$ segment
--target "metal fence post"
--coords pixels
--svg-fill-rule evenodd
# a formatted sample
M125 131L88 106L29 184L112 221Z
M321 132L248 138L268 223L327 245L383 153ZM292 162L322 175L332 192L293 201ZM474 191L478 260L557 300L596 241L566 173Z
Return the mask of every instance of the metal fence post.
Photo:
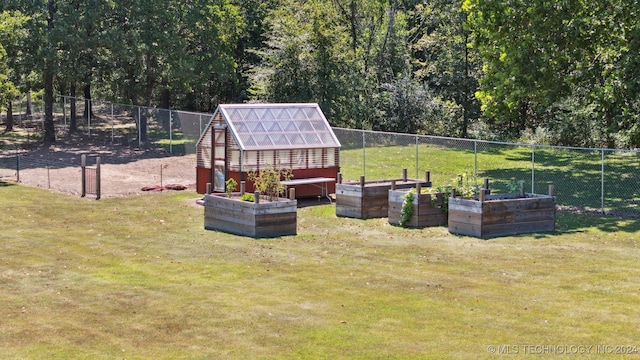
M535 145L533 142L531 145L532 170L531 168L531 193L535 193L535 167Z
M601 211L604 215L605 211L605 202L604 183L604 165L605 159L604 152L604 148L602 148L601 151Z
M365 132L363 129L362 134L363 153L363 173L366 177L366 143Z
M416 164L416 180L419 176L419 148L418 150L419 142L419 138L417 134L415 137Z
M474 176L477 176L478 171L477 156L477 141L474 140Z
M169 141L170 139L169 146L170 151L171 155L173 153L172 148L172 112L170 108L169 111Z

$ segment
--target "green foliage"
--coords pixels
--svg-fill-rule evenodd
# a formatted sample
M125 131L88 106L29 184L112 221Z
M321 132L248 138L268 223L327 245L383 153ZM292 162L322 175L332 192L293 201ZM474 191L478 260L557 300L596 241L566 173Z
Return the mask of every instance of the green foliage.
M232 193L236 190L238 185L237 181L233 178L228 178L225 182L225 190L227 197L231 197Z
M415 78L434 91L436 96L446 105L446 113L439 118L430 118L422 129L424 133L444 136L465 137L469 136L469 127L480 119L480 103L474 94L478 86L482 64L477 47L469 46L473 35L470 30L466 13L462 8L459 1L437 0L417 3L415 8L407 12L411 15L410 39L416 39L412 47Z
M410 221L413 214L413 202L415 198L415 189L411 189L404 195L403 200L401 212L401 218L399 224L402 226L404 226Z
M516 180L515 178L511 178L505 185L507 189L508 193L520 193L521 189L523 188L524 182L523 180Z
M466 0L464 4L474 38L474 44L483 59L485 73L481 78L477 96L482 103L482 109L493 130L508 135L518 136L521 131L528 129L533 132L541 125L558 134L557 143L586 146L584 142L607 147L631 145L623 133L634 124L634 108L638 102L637 92L628 91L629 87L636 87L638 82L630 79L629 74L637 75L637 56L631 55L630 48L639 49L636 39L637 27L637 4L598 0L594 1L552 2L540 0L525 2L517 2Z
M2 11L0 14L0 110L6 107L10 101L18 95L19 77L17 70L17 65L19 62L18 47L27 35L24 29L25 23L30 19L19 11Z
M269 168L262 170L249 172L248 179L253 182L255 188L261 195L265 195L269 201L275 200L282 195L285 195L287 187L281 182L289 180L294 176L290 169L277 169L271 165Z
M476 176L470 175L466 173L459 174L452 180L454 189L455 187L456 196L462 196L460 197L470 198L476 196L479 192L479 187Z
M254 194L248 193L244 193L246 194L242 194L239 198L240 200L250 202L255 202L255 198Z
M497 0L435 1L325 0L304 1L276 0L164 1L160 7L154 0L81 2L62 0L51 2L51 7L25 0L13 0L0 3L0 11L10 11L1 24L0 73L0 103L4 104L18 92L45 88L47 140L53 133L52 105L54 92L75 96L80 88L86 97L98 97L125 103L210 112L221 102L319 102L331 125L447 136L504 139L525 139L559 145L639 147L640 80L640 49L636 2L587 1L557 2L541 0L510 2ZM146 116L138 118L142 139L146 141ZM74 129L74 114L69 129Z
M438 207L438 201L437 194L443 194L442 204L440 208L443 212L447 212L448 210L449 197L451 193L452 185L445 185L443 186L431 187L422 189L422 193L431 194L431 205L434 207Z

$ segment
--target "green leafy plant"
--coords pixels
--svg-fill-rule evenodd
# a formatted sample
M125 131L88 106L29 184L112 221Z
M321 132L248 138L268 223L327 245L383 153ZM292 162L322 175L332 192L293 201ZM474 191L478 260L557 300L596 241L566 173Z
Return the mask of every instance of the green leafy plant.
M286 185L282 184L282 181L290 180L293 176L291 169L277 169L274 167L270 167L260 171L253 171L249 172L248 177L254 184L254 188L261 194L265 195L270 202L275 200L286 192Z
M432 207L438 207L438 199L436 195L440 193L444 194L443 198L443 202L440 208L443 212L448 212L449 195L451 192L452 185L444 185L446 186L431 187L422 189L421 193L428 194L432 194L430 203Z
M410 220L413 214L413 202L415 198L415 189L410 189L404 196L401 212L401 218L399 224L404 227Z
M253 194L249 193L244 193L246 194L242 194L239 198L240 200L250 202L254 202L255 200L255 198Z
M225 189L226 195L227 197L231 197L232 194L236 189L238 185L237 181L235 179L231 178L230 178L225 181Z
M515 193L520 192L521 187L524 182L523 180L516 180L515 178L511 178L510 181L506 183L506 186L509 193Z
M458 174L454 181L454 186L456 190L456 195L467 198L471 198L479 194L477 180L475 176L470 176L466 173L461 173L463 174Z

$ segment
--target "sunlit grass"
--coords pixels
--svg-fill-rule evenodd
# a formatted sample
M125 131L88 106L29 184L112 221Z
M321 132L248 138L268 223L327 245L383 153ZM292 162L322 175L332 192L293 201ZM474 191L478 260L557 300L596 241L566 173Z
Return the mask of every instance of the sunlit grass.
M298 235L266 240L254 240L203 229L203 209L193 204L198 195L192 192L168 192L96 201L65 196L39 189L12 185L0 186L0 208L5 215L1 227L0 294L0 354L5 358L85 358L89 359L254 358L495 358L487 351L488 345L637 345L640 291L639 238L640 224L630 220L559 213L556 233L498 238L488 241L450 235L446 228L406 229L388 225L385 219L360 220L335 217L335 205L308 206L298 210ZM595 352L580 358L601 358Z

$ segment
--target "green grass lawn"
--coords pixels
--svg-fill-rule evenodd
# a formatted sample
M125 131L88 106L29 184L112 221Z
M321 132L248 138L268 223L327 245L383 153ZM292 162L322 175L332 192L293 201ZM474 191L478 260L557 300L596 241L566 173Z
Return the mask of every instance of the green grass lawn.
M170 192L96 200L70 197L40 189L0 183L0 210L4 216L0 226L0 358L149 359L270 359L313 358L402 359L421 358L491 359L504 357L489 352L491 345L499 352L516 351L524 358L603 358L595 346L639 345L640 259L640 226L636 221L558 212L557 232L483 240L450 235L446 228L408 229L391 226L383 219L361 220L335 217L335 205L308 206L298 210L298 236L259 240L203 230L203 208L194 205L195 192ZM526 356L527 346L582 346L593 346L588 354Z
M554 184L558 204L598 210L603 209L602 191L604 190L604 211L616 211L622 213L638 213L640 204L640 174L637 170L640 163L640 153L609 152L603 157L601 152L581 149L547 148L537 148L533 155L530 147L513 145L480 143L476 153L473 147L466 149L461 147L466 143L458 142L446 146L422 143L416 148L416 144L383 146L374 147L370 143L366 149L343 149L340 154L341 171L344 179L358 180L362 174L368 180L400 178L405 167L409 177L423 179L426 170L430 172L434 186L451 185L458 174L478 175L476 181L479 185L484 178L489 178L492 191L501 193L509 192L507 184L511 182L524 181L526 191L547 194L549 185ZM532 167L532 157L536 162Z

